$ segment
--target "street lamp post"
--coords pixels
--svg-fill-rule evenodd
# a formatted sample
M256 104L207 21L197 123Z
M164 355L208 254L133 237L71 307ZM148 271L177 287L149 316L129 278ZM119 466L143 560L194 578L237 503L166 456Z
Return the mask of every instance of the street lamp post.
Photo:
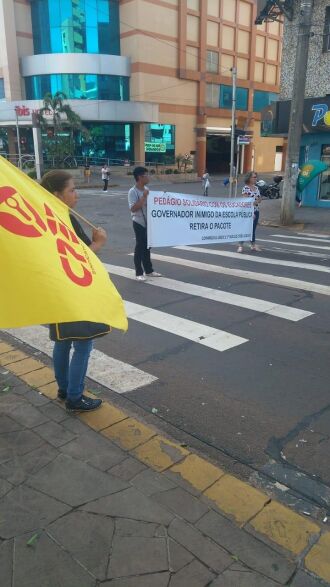
M233 186L235 175L234 163L235 149L235 135L236 113L236 92L237 72L236 67L232 67L231 71L232 73L232 106L231 129L231 139L230 162L230 177L229 194L231 198L233 194Z

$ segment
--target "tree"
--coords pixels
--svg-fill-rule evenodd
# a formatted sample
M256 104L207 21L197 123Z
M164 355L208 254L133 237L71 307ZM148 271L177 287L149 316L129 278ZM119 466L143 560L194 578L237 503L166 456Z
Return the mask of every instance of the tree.
M70 105L63 102L68 98L63 92L57 92L53 95L48 92L44 97L43 102L43 106L40 110L39 115L42 128L47 131L46 147L49 153L57 159L62 159L66 156L74 156L74 133L79 131L87 136L88 132L82 124L80 116L72 109ZM58 133L69 130L69 137L63 137Z

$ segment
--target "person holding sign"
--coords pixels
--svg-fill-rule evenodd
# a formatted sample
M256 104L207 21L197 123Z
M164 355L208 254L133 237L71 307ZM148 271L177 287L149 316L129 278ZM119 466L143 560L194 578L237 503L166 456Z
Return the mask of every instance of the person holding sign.
M249 197L253 197L254 199L253 230L251 244L251 251L260 251L260 248L255 244L256 236L256 228L258 223L259 217L259 204L261 200L260 192L256 184L257 178L257 174L251 170L245 177L245 184L242 190L242 196ZM243 251L243 242L239 242L237 252L242 253Z
M128 202L133 224L133 228L136 240L136 244L134 254L134 262L137 281L146 281L146 276L155 277L161 276L161 274L154 271L153 268L150 255L150 249L147 245L147 202L149 191L147 187L149 180L147 169L141 166L134 168L133 175L136 181L135 186L130 189L128 193Z

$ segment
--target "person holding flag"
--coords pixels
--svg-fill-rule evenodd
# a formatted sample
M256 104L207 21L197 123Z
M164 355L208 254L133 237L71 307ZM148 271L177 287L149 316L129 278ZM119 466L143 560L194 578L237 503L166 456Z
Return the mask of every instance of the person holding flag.
M66 401L66 407L68 411L89 411L100 408L102 399L93 399L83 395L85 377L87 372L89 358L93 345L93 338L86 338L79 340L69 339L57 340L56 330L52 324L50 330L50 337L54 341L53 358L55 377L59 387L58 392L58 399ZM61 200L71 209L77 204L78 197L71 174L63 170L53 170L48 172L42 177L41 186ZM93 230L92 240L87 236L82 227L74 215L70 213L70 219L76 235L95 253L101 249L107 240L107 235L105 229L99 228ZM73 346L73 354L70 362L70 351Z
M0 298L0 328L8 329L36 325L50 325L51 337L55 341L54 352L55 377L58 384L58 398L66 401L66 408L70 411L91 411L101 406L101 400L87 397L83 394L88 362L94 338L108 333L112 327L127 331L127 320L123 300L111 281L108 273L95 253L101 249L107 238L105 231L92 225L72 210L78 199L71 175L64 171L52 171L43 176L42 187L6 160L0 156L0 264L3 277ZM76 215L93 227L92 239L88 237L77 220ZM70 352L73 346L73 354L70 362Z

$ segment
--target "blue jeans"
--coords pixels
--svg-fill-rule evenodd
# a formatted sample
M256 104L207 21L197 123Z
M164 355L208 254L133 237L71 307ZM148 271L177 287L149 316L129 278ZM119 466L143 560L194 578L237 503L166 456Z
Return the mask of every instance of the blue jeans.
M69 341L59 341L55 342L53 352L53 359L55 376L59 389L67 393L67 399L74 402L79 400L83 394L84 386L84 382L87 370L89 358L93 345L93 340ZM73 354L70 362L70 350L73 345Z
M259 210L255 210L254 215L253 226L253 230L251 243L254 244L256 239L256 230L259 218Z

